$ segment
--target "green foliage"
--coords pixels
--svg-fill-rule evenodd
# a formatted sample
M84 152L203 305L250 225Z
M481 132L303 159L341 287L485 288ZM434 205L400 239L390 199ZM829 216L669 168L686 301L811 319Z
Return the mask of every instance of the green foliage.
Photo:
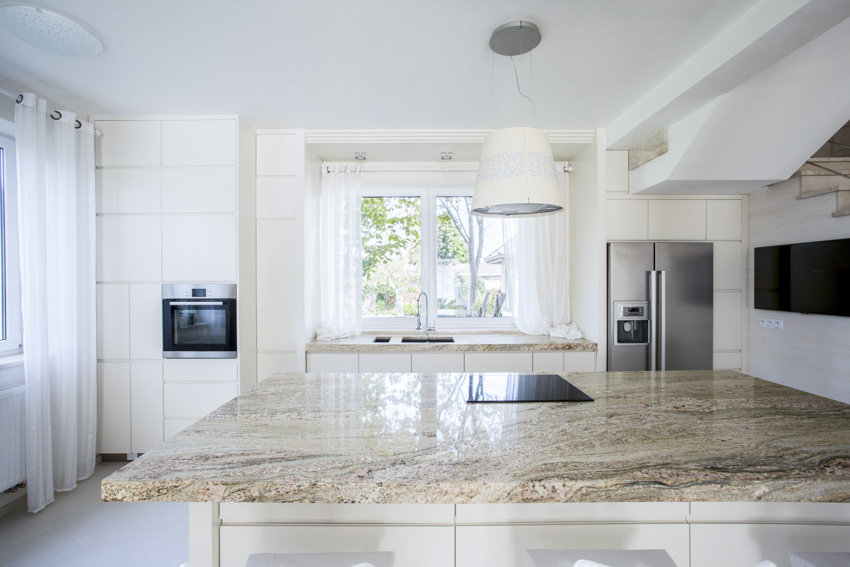
M368 197L361 200L362 272L365 280L369 280L379 264L388 264L404 251L417 252L409 256L411 262L418 263L418 248L420 243L420 204L418 198L378 198Z
M452 259L459 263L467 263L469 260L469 253L467 244L458 231L448 213L442 213L437 218L437 259Z

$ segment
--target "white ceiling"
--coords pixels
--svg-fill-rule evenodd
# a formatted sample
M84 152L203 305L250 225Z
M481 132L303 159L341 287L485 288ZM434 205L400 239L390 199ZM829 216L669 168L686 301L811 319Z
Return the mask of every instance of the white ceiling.
M38 4L82 22L103 41L105 52L92 58L63 57L36 50L0 28L0 73L79 111L94 115L153 114L238 114L257 128L360 129L491 129L523 124L549 129L606 127L756 4L757 0L375 0L243 0L150 0L133 2L110 0L42 0ZM536 118L530 103L518 94L510 59L493 54L487 45L491 33L500 24L521 19L537 23L544 39L531 55L516 58L522 86L536 101Z

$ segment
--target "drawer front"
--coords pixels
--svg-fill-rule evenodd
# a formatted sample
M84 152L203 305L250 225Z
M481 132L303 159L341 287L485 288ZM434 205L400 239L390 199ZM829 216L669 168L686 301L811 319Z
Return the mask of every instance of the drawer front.
M480 353L465 353L465 372L531 372L533 367L532 358L532 353L528 352L484 352Z
M237 383L200 384L182 383L165 383L164 388L164 415L165 419L172 418L186 419L203 417L235 397L238 392Z

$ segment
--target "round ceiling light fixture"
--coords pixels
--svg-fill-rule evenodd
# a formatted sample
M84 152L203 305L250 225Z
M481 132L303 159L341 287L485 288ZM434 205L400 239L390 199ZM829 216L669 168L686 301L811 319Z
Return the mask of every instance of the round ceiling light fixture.
M19 39L35 47L54 54L79 57L99 55L103 50L103 45L92 33L80 24L61 14L33 6L15 4L0 6L0 25Z
M492 34L489 43L490 48L497 54L505 56L512 56L521 55L529 52L535 48L540 44L542 37L538 27L533 23L526 21L513 21L505 24L497 28Z

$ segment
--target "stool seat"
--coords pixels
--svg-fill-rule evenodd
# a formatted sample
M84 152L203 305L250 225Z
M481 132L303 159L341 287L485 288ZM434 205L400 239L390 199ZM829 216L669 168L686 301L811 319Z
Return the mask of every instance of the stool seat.
M394 552L365 552L363 553L302 553L294 554L262 553L249 555L245 567L353 567L362 563L370 564L375 567L393 567L395 556Z
M593 549L565 550L532 549L526 551L526 567L573 567L578 560L589 560L612 567L677 567L675 563L665 550L615 550Z
M791 567L846 567L850 566L850 552L841 552L837 553L823 552L800 552L791 554Z

